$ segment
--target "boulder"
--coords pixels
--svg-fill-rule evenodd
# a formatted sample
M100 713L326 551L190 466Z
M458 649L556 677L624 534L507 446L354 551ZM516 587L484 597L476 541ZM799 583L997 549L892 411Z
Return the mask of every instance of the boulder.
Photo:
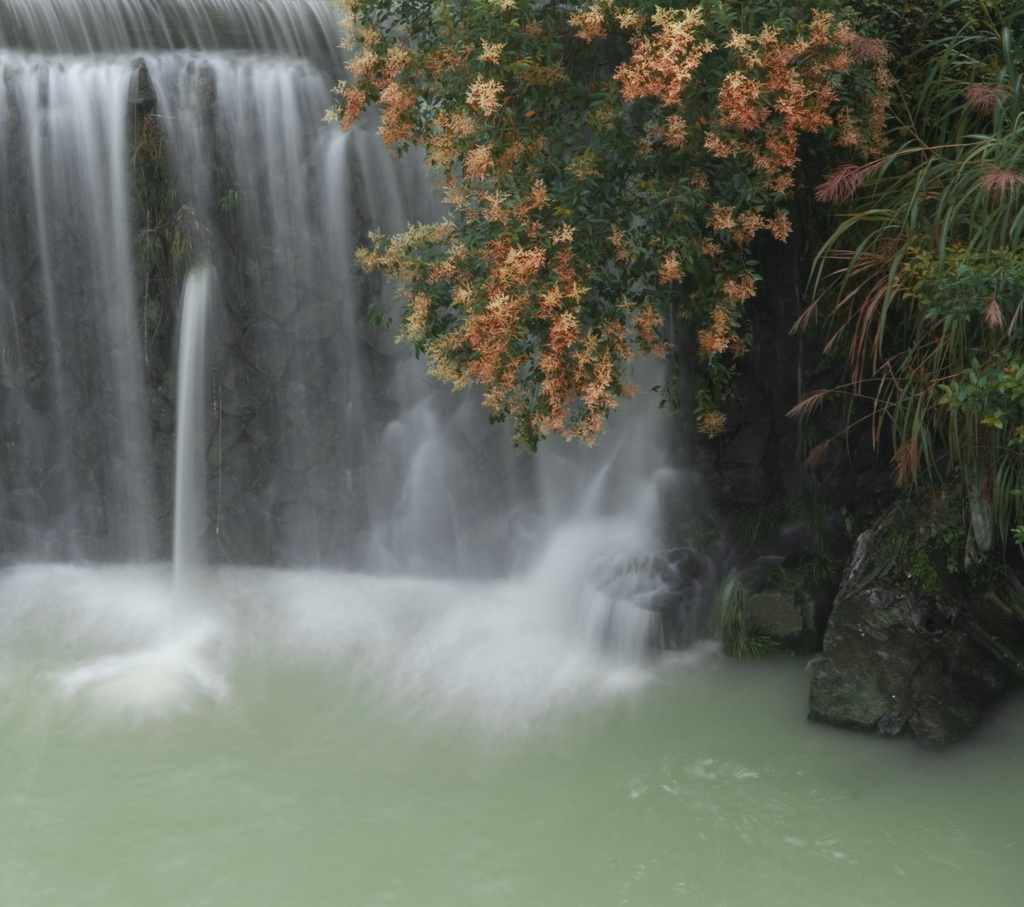
M986 588L959 587L927 569L928 520L922 520L911 530L904 519L890 519L860 537L838 594L825 632L821 656L812 661L809 719L845 728L893 737L907 731L926 747L940 750L966 737L983 719L990 705L1016 680L1024 678L1024 668L1018 655L1024 651L1024 622L990 585ZM911 561L918 569L905 569Z
M810 692L810 719L859 731L871 731L891 737L908 730L928 748L941 749L967 736L983 718L988 707L1009 684L1007 673L972 637L965 624L958 625L955 614L929 596L914 599L906 592L887 582L876 582L838 601L826 631L822 656L815 663Z

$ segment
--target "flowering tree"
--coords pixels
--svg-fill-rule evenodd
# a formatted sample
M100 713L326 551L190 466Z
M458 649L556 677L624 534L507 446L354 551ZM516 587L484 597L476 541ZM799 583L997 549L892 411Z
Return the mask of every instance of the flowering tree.
M711 436L723 429L725 419L716 402L735 361L748 347L742 307L755 295L758 276L750 242L762 231L784 241L791 229L786 207L803 137L820 133L840 147L865 151L880 142L888 87L884 44L860 36L834 11L763 3L757 15L739 0L719 0L682 8L659 8L643 0L541 3L531 0L342 0L354 51L333 114L349 129L369 105L378 105L382 140L397 154L418 145L437 172L451 211L448 219L391 237L373 236L361 263L394 276L405 307L400 336L427 356L432 374L458 387L478 383L495 418L513 417L517 444L532 446L549 432L593 442L620 396L636 394L629 365L642 353L666 353L665 317L674 310L692 323L709 388L698 396L698 425Z

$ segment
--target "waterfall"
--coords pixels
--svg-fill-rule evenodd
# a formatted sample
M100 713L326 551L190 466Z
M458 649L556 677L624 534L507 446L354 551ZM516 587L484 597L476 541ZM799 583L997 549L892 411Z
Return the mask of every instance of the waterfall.
M191 272L187 279L182 298L182 318L179 345L177 386L176 451L173 557L174 585L180 589L198 563L199 515L197 511L202 498L200 479L203 461L202 413L204 401L202 392L205 382L205 337L211 278L209 267L199 267Z
M387 285L355 269L352 253L370 229L393 231L442 213L416 160L392 161L367 128L343 134L321 121L342 66L334 8L321 0L0 0L0 110L6 126L0 140L0 342L2 489L0 496L0 556L6 564L38 559L142 563L172 560L177 581L195 563L327 568L406 576L484 580L513 577L554 590L576 632L623 652L643 649L665 580L658 572L636 568L665 546L663 505L676 497L669 422L650 398L625 402L598 448L588 451L553 438L536 456L516 453L504 427L490 425L477 393L452 394L428 380L422 364L366 317L369 310L396 315ZM216 302L202 309L215 273Z
M0 46L38 53L91 53L116 52L144 48L226 50L230 49L332 60L338 44L336 8L321 0L132 0L4 0L0 6Z
M116 61L42 58L5 53L0 58L5 88L0 97L4 134L0 156L0 202L3 244L0 279L5 298L2 328L8 365L3 396L4 470L8 496L3 540L6 549L17 546L19 535L32 553L59 556L143 558L153 549L153 498L146 464L149 456L130 223L130 186L125 118L133 76L132 68Z

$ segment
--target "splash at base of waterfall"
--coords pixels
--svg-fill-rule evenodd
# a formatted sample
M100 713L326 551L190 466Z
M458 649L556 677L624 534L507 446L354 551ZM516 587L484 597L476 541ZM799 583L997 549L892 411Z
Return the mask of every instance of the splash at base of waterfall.
M375 575L328 570L289 571L260 568L211 568L198 573L188 587L188 600L171 585L168 565L119 567L26 565L1 573L0 662L20 661L40 694L47 683L60 700L103 720L138 722L230 704L235 674L252 675L272 664L285 671L322 671L357 683L382 704L426 721L446 714L466 717L494 730L522 727L551 710L640 690L651 676L651 657L647 647L653 615L643 604L656 577L639 584L631 574L626 584L609 580L607 557L601 569L585 569L586 558L595 556L595 537L611 547L624 540L610 524L564 534L535 569L513 578L477 581Z
M191 634L187 637L135 652L101 657L61 674L57 683L62 693L70 699L86 703L100 717L137 720L155 718L191 709L199 699L211 699L217 702L225 702L229 691L225 679L201 654L202 634Z

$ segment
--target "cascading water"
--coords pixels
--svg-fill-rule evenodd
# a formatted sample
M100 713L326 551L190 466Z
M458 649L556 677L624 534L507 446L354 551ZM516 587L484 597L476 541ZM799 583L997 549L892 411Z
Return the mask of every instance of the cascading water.
M175 453L175 484L173 557L174 587L179 590L198 563L197 543L200 523L196 505L202 500L201 481L202 455L205 445L202 438L204 398L202 393L205 373L205 341L207 312L210 294L210 275L208 267L199 267L189 274L183 291L178 363L177 431Z
M232 49L293 56L310 56L327 61L334 59L338 42L336 9L322 0L105 0L5 0L0 10L0 46L33 52L53 54L123 52L141 48L198 48L210 50Z
M1021 722L940 764L804 725L798 704L806 688L799 667L728 665L708 646L656 661L646 657L653 616L676 593L661 566L663 510L685 513L687 489L667 455L670 427L651 401L633 401L594 451L548 441L537 456L516 455L474 397L431 386L420 364L366 319L367 307L389 312L387 288L353 270L353 251L368 228L392 231L438 214L417 167L390 162L369 130L341 135L320 121L340 66L334 8L322 0L0 0L0 751L0 903L22 907L395 904L417 905L670 904L1016 904L1020 898Z
M5 137L0 150L0 182L3 240L0 280L6 299L2 319L6 366L3 411L5 498L3 544L4 550L37 555L103 557L111 550L134 560L152 552L154 501L150 482L144 382L140 360L130 222L128 153L124 118L132 77L131 69L114 61L40 58L6 53L1 60L5 89L0 98Z

